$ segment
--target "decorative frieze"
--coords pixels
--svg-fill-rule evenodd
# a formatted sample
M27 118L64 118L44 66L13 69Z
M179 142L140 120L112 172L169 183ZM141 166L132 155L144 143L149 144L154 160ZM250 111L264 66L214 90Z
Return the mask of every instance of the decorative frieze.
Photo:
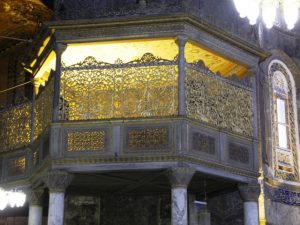
M229 143L228 148L228 156L230 160L236 161L241 163L248 164L250 159L250 152L249 148L246 147L238 144L233 143Z
M96 130L92 131L76 131L68 132L67 135L67 151L71 152L90 151L100 151L104 150L106 143L106 134L104 130Z
M159 128L154 127L150 127L148 128L129 128L127 132L126 143L127 141L127 146L128 150L163 150L168 148L169 146L169 129L166 127L157 127Z
M192 135L192 149L199 152L208 154L213 155L215 154L215 139L212 137L208 135L197 132L193 132Z
M11 158L7 160L7 175L10 176L16 176L23 175L25 174L26 166L26 157L24 156L18 156L20 157Z
M300 206L300 192L293 191L282 188L274 187L268 186L270 185L265 185L265 192L267 197L273 201L289 205L296 206Z

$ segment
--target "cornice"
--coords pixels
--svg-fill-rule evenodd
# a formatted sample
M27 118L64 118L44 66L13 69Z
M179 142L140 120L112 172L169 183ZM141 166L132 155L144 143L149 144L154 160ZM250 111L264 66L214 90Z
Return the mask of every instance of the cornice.
M186 23L195 26L195 27L223 40L229 44L230 44L249 53L258 57L261 61L268 57L270 54L257 46L239 38L210 24L191 15L186 13L178 13L171 16L142 16L115 18L88 19L69 20L55 21L50 21L45 24L50 28L59 31L59 30L78 29L84 29L99 28L117 26L142 25L151 24L174 23Z

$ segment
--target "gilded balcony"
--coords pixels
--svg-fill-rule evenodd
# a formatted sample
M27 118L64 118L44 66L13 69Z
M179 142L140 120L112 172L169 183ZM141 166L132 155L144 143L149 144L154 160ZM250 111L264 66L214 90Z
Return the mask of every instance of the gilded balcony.
M196 42L171 38L120 40L89 43L69 43L60 57L51 50L35 74L35 100L0 112L1 122L0 134L3 172L2 181L26 178L50 159L53 167L75 169L72 164L97 164L129 162L174 161L186 161L209 164L220 169L234 167L242 169L245 173L255 176L257 167L256 163L255 91L254 78L250 76L246 66L207 49Z

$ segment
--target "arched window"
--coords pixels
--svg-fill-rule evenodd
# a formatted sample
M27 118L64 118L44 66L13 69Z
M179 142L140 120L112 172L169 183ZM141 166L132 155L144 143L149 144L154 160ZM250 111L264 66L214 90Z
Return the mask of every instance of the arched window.
M274 118L276 126L275 128L277 131L276 146L280 148L287 149L289 149L289 137L288 133L289 129L289 116L288 111L289 111L287 106L288 104L288 89L287 82L284 76L281 72L277 71L273 74L272 82L273 80L273 101L274 111L276 115Z
M297 152L298 140L296 106L296 100L294 82L292 75L286 66L281 61L273 60L269 67L269 73L271 85L271 91L272 125L271 130L272 134L273 164L274 173L277 178L293 181L298 179Z

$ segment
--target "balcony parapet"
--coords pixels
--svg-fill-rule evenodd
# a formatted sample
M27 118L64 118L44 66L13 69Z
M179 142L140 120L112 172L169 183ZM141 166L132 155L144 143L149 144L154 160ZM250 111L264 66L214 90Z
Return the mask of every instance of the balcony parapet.
M240 135L235 135L224 130L220 130L196 121L184 118L165 117L167 118L149 118L139 119L95 121L68 121L52 123L50 127L50 135L46 133L33 144L27 148L22 148L17 151L1 154L0 162L2 173L1 182L11 182L29 178L44 171L50 166L59 170L91 170L104 169L106 166L111 169L118 169L123 163L137 167L146 164L145 166L162 165L181 161L207 167L213 170L223 170L232 174L253 177L257 176L257 141Z

